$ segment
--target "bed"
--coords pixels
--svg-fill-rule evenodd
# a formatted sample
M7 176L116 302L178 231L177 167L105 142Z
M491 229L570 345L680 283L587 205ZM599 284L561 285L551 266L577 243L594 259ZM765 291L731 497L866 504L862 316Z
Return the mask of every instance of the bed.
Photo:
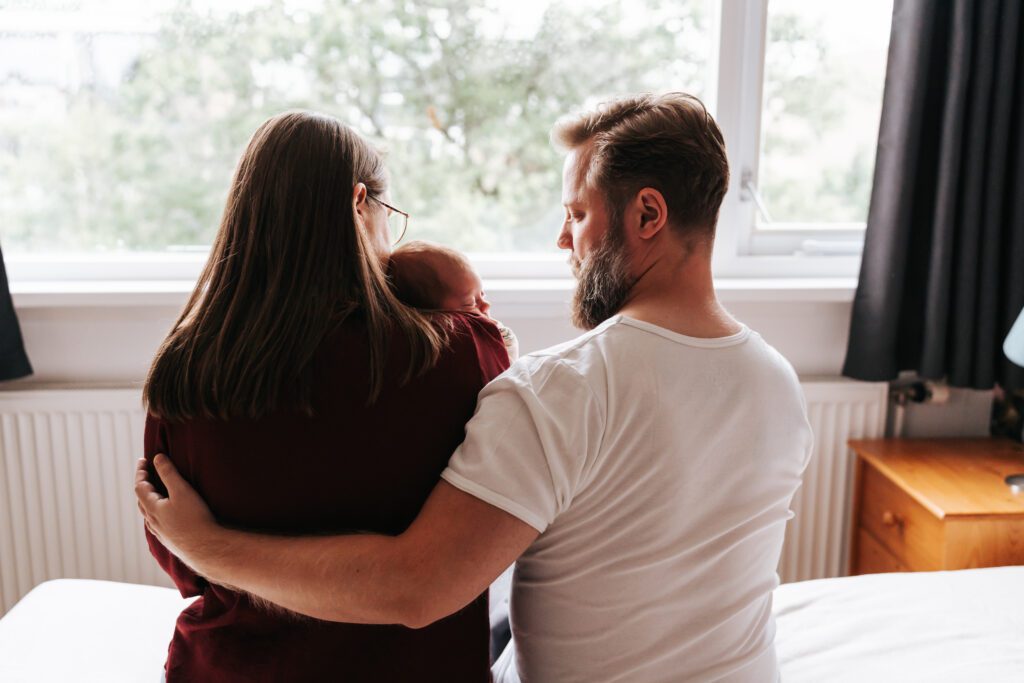
M998 683L1024 680L1024 566L940 572L878 574L786 584L776 589L774 609L777 622L776 646L784 682L901 682Z
M774 598L777 627L776 643L784 682L975 682L995 683L1024 681L1024 566L947 572L874 575L780 585ZM177 614L187 602L171 589L98 581L64 579L47 582L34 589L0 621L0 681L7 683L52 683L72 680L108 683L159 681L167 644Z

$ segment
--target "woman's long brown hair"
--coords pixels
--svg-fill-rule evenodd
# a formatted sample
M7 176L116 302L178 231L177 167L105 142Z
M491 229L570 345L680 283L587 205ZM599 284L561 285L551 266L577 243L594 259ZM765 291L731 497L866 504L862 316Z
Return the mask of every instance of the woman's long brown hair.
M279 408L312 413L310 364L323 339L350 314L360 312L369 335L369 358L351 362L369 362L369 401L376 399L382 387L389 335L404 334L411 348L406 379L434 364L444 343L444 330L423 315L399 302L388 286L384 267L370 237L357 225L352 194L357 183L364 183L370 196L381 197L387 189L387 175L380 155L352 129L331 117L305 112L288 112L269 119L255 132L238 164L210 257L187 304L153 360L143 392L149 412L169 420L196 418L256 418Z

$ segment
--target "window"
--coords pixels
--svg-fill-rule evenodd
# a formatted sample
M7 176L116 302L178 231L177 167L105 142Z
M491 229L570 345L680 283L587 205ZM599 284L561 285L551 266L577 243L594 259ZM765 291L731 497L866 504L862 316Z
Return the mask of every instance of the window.
M862 247L873 175L893 0L867 0L856 3L824 3L813 0L769 0L748 14L749 42L744 58L759 77L741 107L742 125L751 131L733 151L734 172L738 177L737 205L732 206L738 254L758 256L831 256L858 255ZM820 262L825 269L836 269L837 263ZM838 269L849 271L850 259Z
M891 1L828 4L812 0L769 0L765 59L759 175L759 187L770 214L759 216L758 228L774 229L791 224L817 225L827 228L864 223L867 215L884 81Z
M0 238L14 278L161 277L195 274L216 229L231 173L250 135L264 118L291 107L326 111L352 124L387 154L395 203L411 213L410 237L441 240L505 265L484 274L541 276L567 273L553 243L560 220L560 157L548 144L548 130L558 116L611 95L648 90L684 89L708 101L727 135L736 180L727 197L720 229L730 254L755 254L761 237L815 236L832 239L862 219L871 175L891 0L866 0L855 8L809 0L435 0L431 2L332 0L156 0L25 0L0 7ZM757 194L771 219L757 218L748 197Z
M129 2L33 3L34 10L4 10L0 91L7 113L0 130L4 182L0 201L4 246L12 250L47 251L193 250L211 242L231 172L249 136L263 119L286 108L307 108L336 114L376 142L388 155L395 201L412 213L411 236L443 240L466 250L492 252L551 250L560 219L560 159L547 140L553 119L585 101L609 94L659 88L668 83L703 94L707 90L712 16L707 2L468 2L297 2L160 4Z

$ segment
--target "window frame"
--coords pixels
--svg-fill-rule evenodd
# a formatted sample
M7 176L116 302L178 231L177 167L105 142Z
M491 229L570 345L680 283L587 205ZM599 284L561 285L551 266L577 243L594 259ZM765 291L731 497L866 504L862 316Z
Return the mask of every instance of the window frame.
M857 277L865 231L864 224L783 223L769 229L757 227L757 202L749 186L757 187L761 148L764 70L767 40L768 0L720 0L716 117L725 136L731 171L729 187L720 214L714 264L716 273L729 277Z
M718 278L849 278L858 275L864 227L855 223L839 229L818 224L783 224L774 229L757 228L756 203L744 184L747 179L756 185L761 143L761 122L768 0L709 0L712 11L712 32L718 35L709 56L709 106L724 133L732 173L720 216L713 266ZM205 250L185 253L161 252L9 254L5 260L11 282L182 281L197 278L209 253ZM469 255L485 280L571 279L565 253L549 252L478 253ZM558 226L552 226L553 248Z

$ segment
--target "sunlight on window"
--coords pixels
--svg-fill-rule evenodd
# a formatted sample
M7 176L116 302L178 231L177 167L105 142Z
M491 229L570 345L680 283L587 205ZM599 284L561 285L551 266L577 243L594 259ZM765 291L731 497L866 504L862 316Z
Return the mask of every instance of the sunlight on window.
M566 1L443 0L423 4L399 0L354 1L198 2L61 1L11 2L0 8L0 238L6 252L177 250L202 249L214 234L232 169L252 131L269 115L295 107L334 114L368 136L388 154L394 202L412 214L408 236L438 240L473 251L551 251L560 219L560 160L548 143L548 130L558 115L606 96L643 91L684 90L706 97L713 40L708 0Z
M846 227L866 220L872 182L893 0L868 0L844 3L814 0L769 0L763 93L762 142L758 184L773 222L767 225L762 215L759 228L784 228L793 223L812 224L818 228Z

